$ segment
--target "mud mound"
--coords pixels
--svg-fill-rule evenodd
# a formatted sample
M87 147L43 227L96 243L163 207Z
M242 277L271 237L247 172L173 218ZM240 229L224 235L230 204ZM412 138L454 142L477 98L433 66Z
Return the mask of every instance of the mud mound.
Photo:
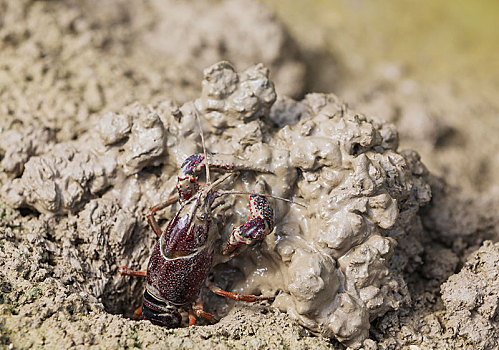
M388 264L397 243L417 221L417 209L429 201L431 192L423 177L427 173L414 152L396 153L397 136L393 128L350 111L333 95L310 94L301 103L283 99L275 112L270 112L276 98L273 82L268 79L269 71L262 65L254 66L239 74L225 61L205 70L201 98L179 107L168 101L155 106L132 105L121 112L106 114L75 141L50 144L44 149L35 142L47 143L43 138L32 140L33 146L18 152L5 152L4 162L17 164L10 172L21 175L3 187L9 205L18 208L28 208L42 214L45 230L42 234L30 234L41 254L49 235L53 235L52 252L55 261L45 268L51 279L39 278L40 284L33 287L44 297L30 306L35 308L48 304L43 293L54 293L55 285L62 295L61 304L53 303L54 314L70 308L83 315L95 312L127 313L139 302L143 286L138 280L128 286L128 280L117 275L118 265L146 266L152 241L141 214L149 207L171 195L179 168L185 158L201 151L200 134L196 131L196 114L200 115L208 150L226 156L228 162L240 160L273 173L268 175L243 170L240 180L232 180L232 188L249 192L256 189L304 203L308 209L279 202L275 204L277 211L277 229L262 243L229 262L229 266L241 275L237 284L215 273L213 277L216 282L246 293L278 294L273 304L313 331L357 347L367 338L370 321L410 301L402 275L403 265L390 270ZM212 213L221 230L220 239L225 242L235 224L249 213L244 200L227 198L226 210ZM291 115L298 115L300 120L293 126L285 125ZM64 270L63 281L70 282L71 288L58 287ZM14 270L12 258L6 257L9 272ZM50 314L38 321L40 326L52 318ZM407 264L407 259L397 259L398 264ZM37 266L31 263L32 273L36 275ZM26 264L28 256L15 261ZM33 155L32 149L39 150L40 155ZM44 134L42 130L27 135ZM11 144L12 149L24 149ZM215 254L223 254L218 247Z

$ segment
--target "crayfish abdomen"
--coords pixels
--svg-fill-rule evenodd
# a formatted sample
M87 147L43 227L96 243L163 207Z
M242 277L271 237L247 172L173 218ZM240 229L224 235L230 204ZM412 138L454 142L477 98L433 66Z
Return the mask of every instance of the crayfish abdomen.
M167 301L157 298L150 294L146 288L143 298L143 302L140 310L140 318L148 320L153 324L169 328L175 328L181 325L182 318L176 306L172 305Z

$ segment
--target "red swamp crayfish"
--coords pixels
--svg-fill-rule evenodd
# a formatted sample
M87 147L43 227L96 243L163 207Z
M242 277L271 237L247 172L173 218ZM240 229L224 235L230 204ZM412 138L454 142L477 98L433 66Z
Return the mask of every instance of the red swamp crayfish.
M205 283L212 268L219 234L217 224L212 215L213 209L224 206L223 196L234 194L248 194L250 214L246 223L235 227L221 250L223 254L228 256L228 260L239 253L242 246L252 244L265 238L275 227L274 212L266 196L301 205L285 198L248 192L220 190L221 185L237 171L252 171L271 174L269 170L238 162L226 156L207 153L205 148L203 135L201 131L204 154L195 154L188 157L182 165L177 180L178 195L153 207L146 216L150 226L158 238L147 267L147 272L132 270L125 266L120 267L119 272L124 275L146 278L146 289L144 293L142 306L135 311L135 316L150 321L154 324L170 328L180 327L182 319L178 309L187 310L189 317L189 325L195 325L197 317L202 317L213 323L218 322L213 315L203 310L203 304L199 296L201 288L206 285L215 294L235 300L250 302L273 299L274 297L247 295L224 291L211 282ZM181 207L162 232L154 213L178 201ZM229 173L210 183L210 168ZM197 181L204 168L206 172L206 183L201 187Z

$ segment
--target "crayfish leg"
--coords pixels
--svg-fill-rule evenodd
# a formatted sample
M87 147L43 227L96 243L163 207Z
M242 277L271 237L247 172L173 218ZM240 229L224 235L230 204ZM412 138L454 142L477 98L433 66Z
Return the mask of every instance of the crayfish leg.
M141 271L133 270L129 268L126 266L121 266L119 269L119 273L122 275L130 276L135 277L146 277L147 275L148 274L144 271Z
M201 317L207 320L212 323L217 323L218 321L214 316L214 315L205 311L204 312L204 308L203 304L201 300L198 300L195 304L193 308L195 313L197 317Z
M175 196L162 203L156 205L151 208L146 216L146 217L151 228L158 238L162 235L162 231L157 221L154 216L154 212L155 213L160 210L175 203L179 200L179 196Z
M151 228L158 238L161 237L162 233L162 231L157 221L154 216L154 214L151 209L151 211L146 215L146 217Z
M179 197L176 195L161 203L154 206L150 209L150 214L154 214L154 213L167 207L175 203L179 200Z
M189 324L188 322L189 327L196 325L196 319L194 313L195 312L191 309L189 309L188 314Z
M269 297L250 295L246 295L239 293L225 291L218 287L214 284L210 283L208 287L214 293L220 296L222 296L233 300L240 301L249 302L253 302L265 300L272 300L275 298L273 297Z
M204 310L203 304L201 300L198 300L192 308L189 308L188 312L189 322L189 326L194 326L196 323L196 317L200 318L200 317L205 319L214 324L218 322L214 315L205 311Z
M142 305L135 310L132 318L135 320L139 320L141 319L142 311Z

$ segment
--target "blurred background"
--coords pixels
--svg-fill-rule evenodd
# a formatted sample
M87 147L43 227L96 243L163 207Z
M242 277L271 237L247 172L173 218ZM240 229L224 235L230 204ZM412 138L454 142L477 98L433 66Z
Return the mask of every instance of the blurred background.
M356 0L325 0L307 1L303 0L283 1L265 0L264 2L274 10L303 48L313 51L321 51L337 58L348 72L360 75L369 74L376 70L380 63L397 62L410 77L436 83L443 79L454 81L458 80L471 79L468 83L475 83L474 89L493 84L497 87L499 73L499 3L493 0L475 1L460 1L443 0L439 1L387 0L372 2Z
M265 3L273 9L299 44L315 74L308 87L312 91L332 91L362 112L394 122L398 127L401 137L401 146L417 149L430 170L446 178L449 183L466 190L476 191L497 190L499 183L499 43L499 2L491 0L479 1L384 0L373 2L366 1L326 0L308 1L302 0L282 1L266 0ZM325 66L336 67L330 72Z

